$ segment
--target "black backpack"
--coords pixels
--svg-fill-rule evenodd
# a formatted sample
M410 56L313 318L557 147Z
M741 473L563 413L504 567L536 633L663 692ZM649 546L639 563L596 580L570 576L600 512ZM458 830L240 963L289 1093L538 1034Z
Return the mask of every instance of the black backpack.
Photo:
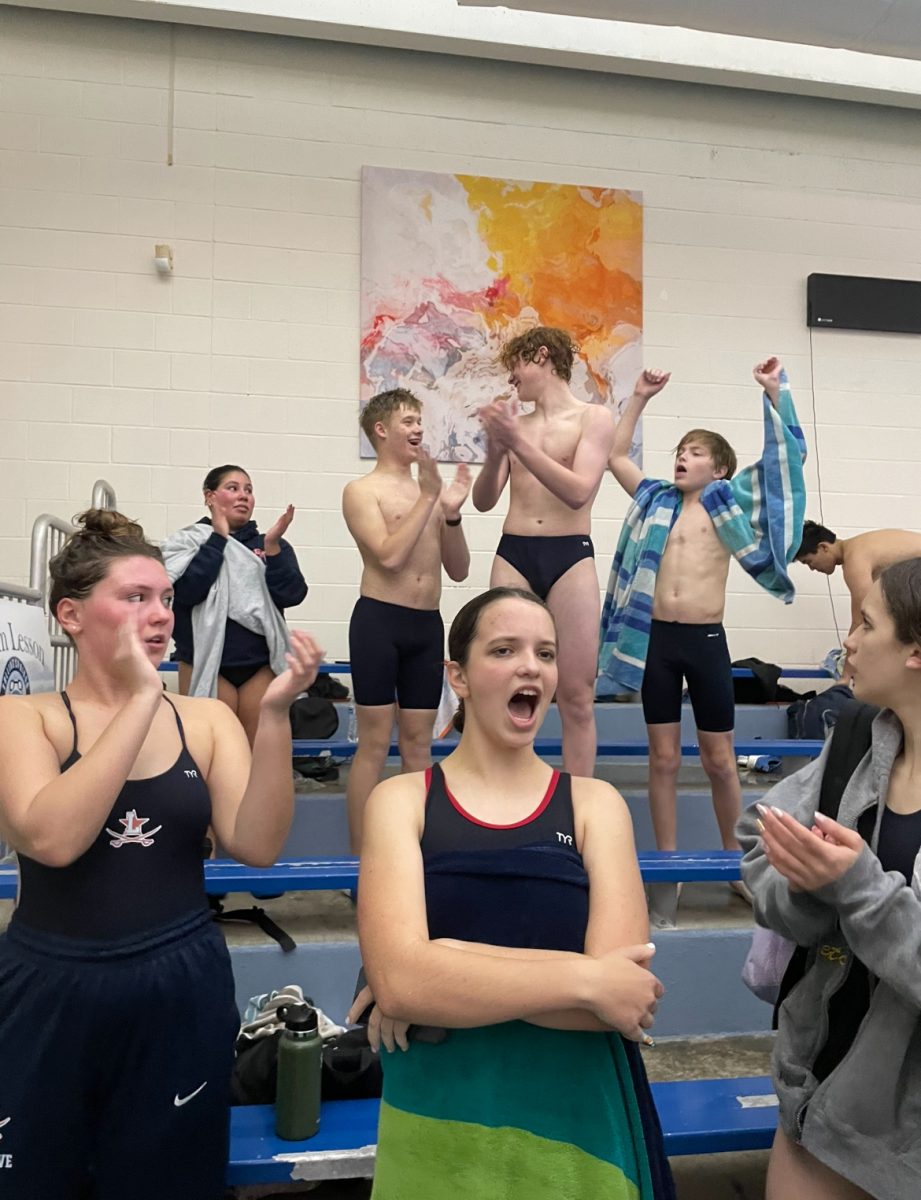
M835 725L843 709L855 703L852 690L845 684L836 684L821 692L805 695L788 706L787 713L788 737L792 739L824 739Z
M293 738L311 740L331 739L339 728L339 717L333 700L312 694L312 688L310 693L298 697L291 706L289 714ZM339 780L338 762L325 754L317 756L294 757L292 764L294 770L300 778L327 782ZM319 676L324 679L329 677Z
M292 733L292 737L296 739L315 740L331 738L338 730L339 718L334 704L331 700L311 695L302 695L295 700L291 706L289 714Z
M880 711L877 707L851 699L840 707L831 735L831 743L820 790L818 811L837 821L841 799L851 777L872 744L871 728L873 720ZM773 1028L777 1030L779 1009L789 993L806 972L810 948L796 945L783 977L773 1015Z

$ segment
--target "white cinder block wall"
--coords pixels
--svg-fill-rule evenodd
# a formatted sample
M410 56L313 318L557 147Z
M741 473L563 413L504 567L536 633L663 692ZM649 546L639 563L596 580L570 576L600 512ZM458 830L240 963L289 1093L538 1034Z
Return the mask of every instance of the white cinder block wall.
M360 167L370 164L641 189L646 204L646 361L673 369L675 377L646 420L647 470L667 474L670 449L689 425L713 425L731 437L743 461L760 449L759 404L749 371L758 356L777 351L788 366L811 447L809 516L818 517L817 470L820 466L826 522L844 535L893 523L921 527L921 338L822 332L811 341L805 323L805 279L813 271L921 278L921 149L916 112L191 28L0 7L0 579L25 580L31 522L42 510L68 516L87 503L94 478L109 478L123 507L157 538L200 515L200 483L209 464L238 460L252 472L262 527L290 500L299 511L291 533L312 591L292 619L318 632L331 655L347 654L347 622L359 578L359 561L338 511L342 486L363 469L356 437ZM796 568L801 593L791 608L767 598L733 566L727 615L732 652L791 663L813 663L836 641L826 581ZM469 586L446 588L446 616L485 583L502 516L470 513L464 522L474 552ZM626 503L610 477L599 495L595 533L602 585ZM157 241L174 246L175 273L159 279L151 262ZM837 619L846 629L848 609L836 577Z

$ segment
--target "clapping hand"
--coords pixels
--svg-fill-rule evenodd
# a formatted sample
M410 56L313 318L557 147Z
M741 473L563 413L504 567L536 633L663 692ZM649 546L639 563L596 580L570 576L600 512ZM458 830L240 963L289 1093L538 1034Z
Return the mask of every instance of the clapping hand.
M472 482L472 474L468 465L462 462L458 464L453 481L443 487L441 497L443 514L447 520L456 520L460 515L460 510L469 493Z
M491 446L495 445L505 450L514 450L519 433L517 420L512 403L500 398L477 409L477 415L483 426Z
M809 830L793 817L779 809L758 804L757 808L760 815L761 835L766 857L771 866L787 879L791 892L813 892L841 878L855 863L865 844L860 834L817 811L814 826Z
M211 523L213 530L221 536L226 538L230 538L230 528L228 516L216 499L212 497L206 503L210 513Z
M319 665L325 653L312 636L302 631L291 632L291 649L285 656L288 668L274 679L263 696L262 705L286 714L298 695L307 690L316 678Z
M112 672L117 681L131 694L153 691L160 696L163 686L159 673L139 634L136 617L132 614L118 626L116 633L115 653L112 659Z
M283 536L293 521L295 510L293 505L289 504L283 513L265 534L264 541L264 553L268 556L274 556L280 552L280 543Z
M442 493L442 481L436 461L428 452L420 449L418 459L418 482L421 493L430 498L440 498Z

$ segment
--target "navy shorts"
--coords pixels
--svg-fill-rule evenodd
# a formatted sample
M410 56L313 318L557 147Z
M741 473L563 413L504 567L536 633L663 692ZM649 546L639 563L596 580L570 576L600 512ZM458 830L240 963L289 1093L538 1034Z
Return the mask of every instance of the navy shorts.
M444 667L444 626L438 610L420 610L384 602L361 596L354 607L349 628L349 643L353 693L356 704L364 706L392 705L395 700L401 709L437 710L441 699Z
M224 940L206 909L140 937L97 943L36 931L13 919L0 947L0 1196L15 1200L224 1200L227 1163L231 1075L239 1023L229 957Z
M705 732L727 732L733 730L735 705L731 663L725 631L722 624L690 624L652 620L641 694L645 720L648 725L680 722L683 683L686 679L697 730Z

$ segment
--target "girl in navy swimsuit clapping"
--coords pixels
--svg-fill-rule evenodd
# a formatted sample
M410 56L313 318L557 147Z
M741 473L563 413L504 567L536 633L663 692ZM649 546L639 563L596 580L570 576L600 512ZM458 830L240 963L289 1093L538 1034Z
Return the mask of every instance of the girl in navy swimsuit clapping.
M65 693L0 698L0 833L19 853L20 897L7 933L0 940L0 1108L3 1196L24 1200L222 1200L227 1151L230 1079L238 1020L229 957L223 939L211 922L203 884L201 844L210 823L230 855L252 865L270 865L281 849L292 816L289 704L314 678L322 652L307 634L293 633L287 668L265 690L252 752L238 718L218 700L165 696L157 669L173 632L172 589L159 553L139 526L115 512L91 510L51 566L50 607L79 650L79 670Z

